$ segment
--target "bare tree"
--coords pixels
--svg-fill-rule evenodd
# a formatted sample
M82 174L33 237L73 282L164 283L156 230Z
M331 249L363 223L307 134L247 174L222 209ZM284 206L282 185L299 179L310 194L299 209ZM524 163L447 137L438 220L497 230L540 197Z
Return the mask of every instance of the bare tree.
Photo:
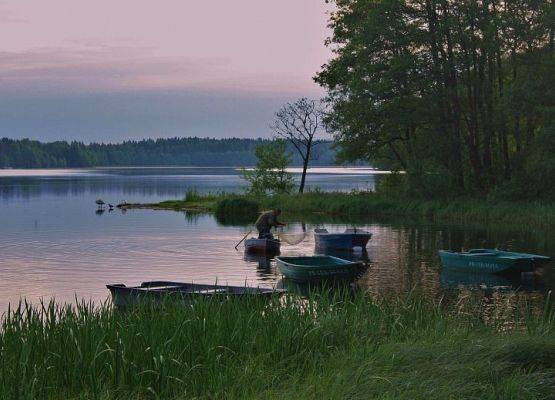
M303 193L305 185L306 173L312 154L312 148L315 143L315 136L319 133L322 128L322 111L319 101L305 98L302 98L294 102L287 103L276 113L274 122L272 123L271 128L276 135L288 141L293 145L300 155L303 163L303 168L301 180L299 188L299 193Z

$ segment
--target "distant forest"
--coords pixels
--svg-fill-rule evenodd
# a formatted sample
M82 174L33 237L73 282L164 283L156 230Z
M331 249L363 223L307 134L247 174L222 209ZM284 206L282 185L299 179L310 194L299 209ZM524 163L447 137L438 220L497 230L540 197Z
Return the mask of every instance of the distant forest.
M184 138L151 139L138 141L127 141L117 144L106 144L58 141L47 143L26 139L18 140L4 138L0 140L0 168L54 168L108 166L250 166L256 163L254 152L256 146L271 141L267 139L241 139L237 138L221 139L190 137ZM311 165L332 165L335 161L335 152L330 141L321 141L314 148L314 155ZM301 161L291 147L292 165L301 165Z

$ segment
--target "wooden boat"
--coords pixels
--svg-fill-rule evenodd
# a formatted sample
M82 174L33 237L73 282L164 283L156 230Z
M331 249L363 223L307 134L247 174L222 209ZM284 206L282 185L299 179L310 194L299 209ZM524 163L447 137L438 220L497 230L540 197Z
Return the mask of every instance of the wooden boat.
M326 249L352 249L355 247L365 248L372 235L372 234L366 231L358 229L347 229L342 233L330 233L325 229L315 229L314 232L315 244L317 248Z
M245 251L250 253L269 254L277 254L280 250L280 246L281 242L277 239L268 239L250 238L245 241Z
M473 249L466 252L456 252L441 250L439 252L442 264L446 268L450 268L475 272L499 273L520 272L527 272L531 271L536 267L551 261L549 257L539 255L523 253L510 252L493 249Z
M331 256L321 255L323 256L286 257L276 257L277 266L280 271L286 278L297 281L306 281L330 278L333 279L353 279L359 276L365 270L365 264L361 262L354 262Z
M182 300L190 300L203 297L212 297L224 299L236 297L258 296L269 297L282 294L286 291L282 289L265 288L242 286L228 286L186 283L167 281L151 281L144 282L139 286L135 286L129 287L123 284L111 284L106 286L111 292L113 303L117 306L123 306L132 304L142 299L149 300L159 300L169 296Z

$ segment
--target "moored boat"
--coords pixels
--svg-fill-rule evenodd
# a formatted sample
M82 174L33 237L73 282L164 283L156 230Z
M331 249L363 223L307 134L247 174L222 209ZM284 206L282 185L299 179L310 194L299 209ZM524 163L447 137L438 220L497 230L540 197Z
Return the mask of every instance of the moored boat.
M245 252L255 253L270 254L275 254L279 253L280 249L281 242L277 239L268 239L250 238L245 241Z
M532 271L534 267L543 265L550 261L549 257L534 254L510 252L493 249L473 249L466 252L456 252L440 250L439 253L443 267L476 272L496 273L527 272Z
M322 279L354 279L360 275L365 269L365 264L361 262L354 262L331 256L324 256L279 257L276 258L277 267L286 278L297 281L306 281Z
M314 254L319 255L327 255L332 256L346 260L351 261L360 261L366 263L370 262L370 257L368 252L366 248L360 248L360 251L356 251L358 248L352 249L339 249L321 248L315 245L315 250Z
M366 248L367 243L371 238L372 234L366 231L359 229L347 229L342 233L331 233L326 230L328 229L315 229L314 232L315 244L317 248L326 249L346 250L350 250L356 247Z
M192 300L196 298L208 297L222 299L241 297L256 296L269 297L282 294L286 291L282 289L265 288L242 286L232 286L201 284L187 283L167 281L151 281L144 282L139 286L127 286L123 284L110 284L105 286L110 290L114 305L119 306L129 305L141 300L160 300L167 297L171 297L180 300Z

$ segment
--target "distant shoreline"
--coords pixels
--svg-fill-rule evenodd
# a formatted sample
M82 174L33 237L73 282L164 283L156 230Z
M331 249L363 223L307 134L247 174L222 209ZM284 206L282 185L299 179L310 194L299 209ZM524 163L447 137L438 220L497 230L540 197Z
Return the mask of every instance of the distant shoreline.
M128 141L115 144L72 142L61 141L53 142L42 142L34 140L0 138L0 168L77 168L100 167L142 167L152 166L156 167L173 166L210 167L231 167L239 165L256 165L255 149L261 144L270 143L271 139L209 138L187 137L176 137L172 138ZM312 166L334 165L336 158L336 151L333 147L333 141L322 140L315 143ZM291 155L291 165L298 166L302 165L302 161L291 143L286 149Z

